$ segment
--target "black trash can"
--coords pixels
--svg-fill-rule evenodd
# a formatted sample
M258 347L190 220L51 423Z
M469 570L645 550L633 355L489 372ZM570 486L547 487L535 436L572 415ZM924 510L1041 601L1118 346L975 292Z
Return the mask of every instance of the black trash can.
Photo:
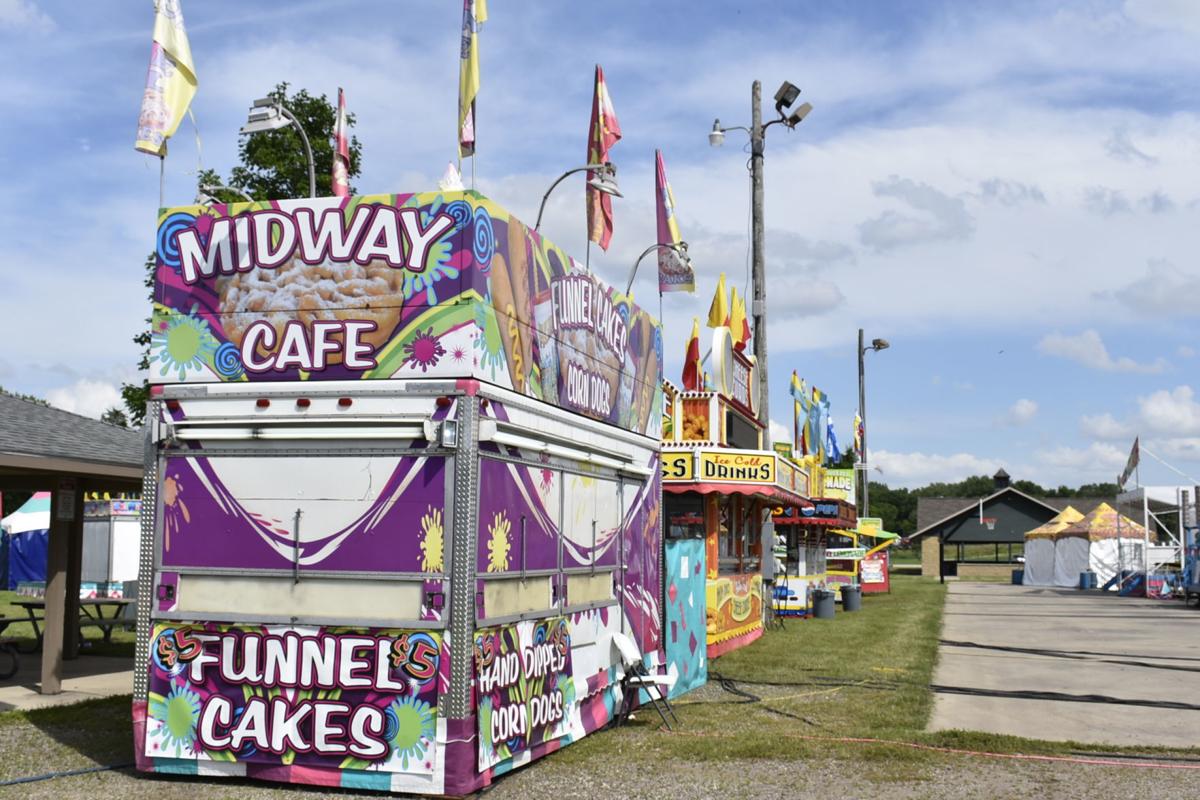
M843 610L849 612L861 610L861 587L853 585L841 585L841 595Z
M1012 569L1011 581L1012 585L1023 585L1024 569Z
M835 614L835 596L834 592L822 589L815 589L812 593L812 608L814 618L821 619L832 619Z
M1096 573L1090 571L1080 572L1079 583L1080 590L1096 589L1098 586L1098 581Z

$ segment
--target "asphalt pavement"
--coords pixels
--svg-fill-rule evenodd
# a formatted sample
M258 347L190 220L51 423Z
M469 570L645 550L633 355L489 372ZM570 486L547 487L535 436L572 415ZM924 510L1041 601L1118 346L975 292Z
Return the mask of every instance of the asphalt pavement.
M935 706L930 725L931 730L967 729L1041 739L1132 746L1200 747L1200 609L1185 607L1181 602L1118 597L1111 593L984 583L955 582L949 587L938 662L934 675Z

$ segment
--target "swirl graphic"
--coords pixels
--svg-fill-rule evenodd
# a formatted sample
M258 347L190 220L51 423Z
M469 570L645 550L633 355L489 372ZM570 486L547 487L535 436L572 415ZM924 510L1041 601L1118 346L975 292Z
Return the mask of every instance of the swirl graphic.
M495 251L495 238L492 221L488 212L482 206L475 210L474 223L473 251L475 260L483 272L489 271L490 263Z
M224 342L216 350L213 360L215 370L222 378L230 380L240 378L244 373L244 368L242 364L238 347L230 342Z
M461 199L448 204L442 211L452 217L455 223L455 232L461 231L470 223L472 216L471 205Z
M182 230L192 226L195 222L195 216L182 212L177 212L167 217L158 227L156 251L158 260L174 270L178 270L181 263L176 235Z

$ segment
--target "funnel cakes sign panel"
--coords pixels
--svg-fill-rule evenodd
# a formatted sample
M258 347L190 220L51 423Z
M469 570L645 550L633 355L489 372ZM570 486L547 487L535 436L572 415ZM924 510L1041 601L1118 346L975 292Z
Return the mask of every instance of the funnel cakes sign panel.
M476 377L585 415L657 437L661 413L661 330L656 321L621 294L599 282L564 252L477 192L449 192L293 200L165 209L159 216L150 381L157 383L319 379L326 380L449 377Z

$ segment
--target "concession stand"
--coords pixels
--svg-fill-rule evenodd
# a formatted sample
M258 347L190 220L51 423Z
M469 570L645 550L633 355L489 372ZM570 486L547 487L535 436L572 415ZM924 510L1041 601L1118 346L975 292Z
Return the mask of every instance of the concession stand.
M758 419L754 360L728 347L728 328L715 329L713 391L682 391L667 382L664 387L664 437L661 453L668 560L673 542L684 537L703 541L703 562L692 565L693 575L702 570L705 580L705 648L710 659L756 640L763 632L764 534L769 532L772 510L782 507L794 511L811 505L803 498L808 491L808 473L796 464L762 447L762 427ZM672 627L671 586L667 587L668 628ZM773 542L767 542L765 553L769 558ZM667 659L671 661L669 629Z
M857 521L855 507L849 502L836 498L815 498L797 507L779 509L773 518L777 534L786 539L787 557L785 561L787 598L784 602L780 613L795 616L807 615L811 611L812 592L837 582L835 571L845 567L841 561L829 563L827 549L834 531L843 531L854 527ZM820 467L813 465L811 472L821 472Z

